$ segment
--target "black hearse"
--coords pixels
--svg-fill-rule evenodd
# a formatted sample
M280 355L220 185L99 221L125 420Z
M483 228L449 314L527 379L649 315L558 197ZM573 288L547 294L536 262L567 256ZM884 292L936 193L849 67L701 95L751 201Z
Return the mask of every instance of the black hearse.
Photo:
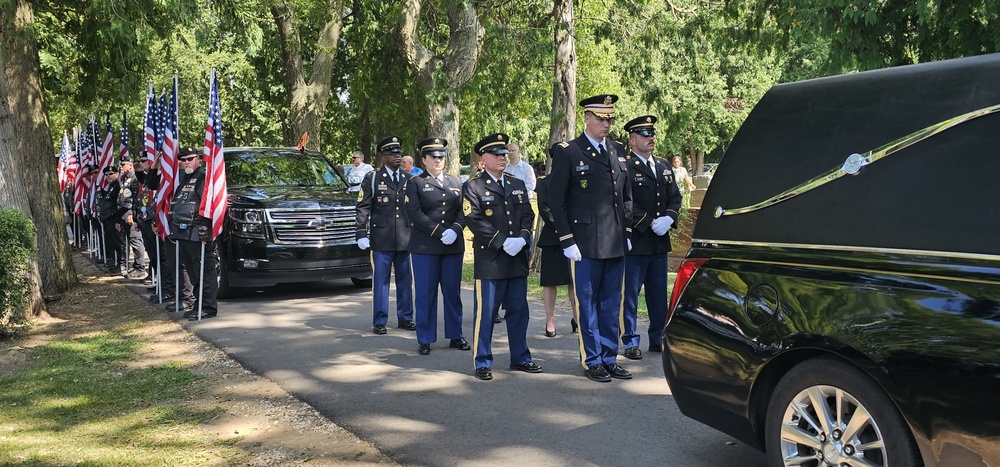
M349 278L358 286L370 286L371 269L368 252L358 249L355 237L355 209L357 194L347 192L348 187L343 175L318 152L293 148L225 148L227 188L230 196L225 228L219 247L220 271L219 298L225 298L239 294L243 289L270 286L282 283L318 281Z
M1000 53L778 85L771 89L749 115L715 173L694 228L692 248L680 268L670 301L671 315L664 333L663 367L674 399L683 413L765 451L773 466L1000 466L1000 206Z

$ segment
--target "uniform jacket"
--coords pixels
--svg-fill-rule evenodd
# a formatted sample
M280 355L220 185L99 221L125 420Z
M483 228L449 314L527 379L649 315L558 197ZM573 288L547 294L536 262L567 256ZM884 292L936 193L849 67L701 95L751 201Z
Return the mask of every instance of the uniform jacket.
M411 228L408 249L409 253L442 255L449 254L459 254L464 252L463 230L465 226L465 220L462 210L462 183L459 178L449 175L444 175L443 187L426 172L408 180L405 187L404 208ZM450 245L444 245L440 240L444 230L453 229L459 237Z
M547 197L547 177L542 177L537 180L535 191L538 203L539 217L543 223L542 227L535 245L541 247L554 247L560 245L559 238L554 226L554 219L548 206L544 201Z
M198 231L200 226L211 227L211 220L201 216L198 211L205 186L205 167L199 167L192 174L188 175L182 169L179 173L171 205L169 221L170 225L170 239L193 241L200 241Z
M463 213L468 227L473 232L474 266L474 275L476 279L493 280L527 276L533 223L535 217L530 205L528 191L523 181L507 174L503 176L504 185L502 189L489 174L482 173L471 178L464 185ZM511 237L520 237L526 241L525 247L514 256L508 255L503 249L504 242Z
M105 221L114 220L118 219L118 204L121 187L118 179L109 183L99 206L100 220Z
M393 182L388 170L384 166L377 171L367 174L362 181L356 212L356 239L368 237L373 250L384 251L406 251L410 236L410 228L403 208L406 182L410 177L406 172L398 171L399 183Z
M121 191L118 198L118 215L122 220L123 225L127 217L133 215L133 208L139 189L139 184L135 171L130 173L121 175L118 180L121 184Z
M628 161L627 166L632 189L632 203L631 240L633 248L628 255L648 255L668 253L671 249L669 233L661 237L655 234L650 227L653 220L659 217L668 216L674 220L672 227L676 226L681 204L681 195L673 178L673 173L669 165L663 160L654 158L656 169L655 173L638 155L632 152Z
M606 138L609 155L604 158L584 134L572 141L559 143L553 146L553 162L551 174L547 175L547 206L552 214L562 248L566 248L575 244L579 247L582 257L590 259L605 259L621 257L626 254L631 210L631 189L626 167L626 152L621 144Z
M157 169L149 169L147 173L140 172L136 172L140 185L139 193L133 207L134 219L143 222L152 222L155 217L155 196L159 181L159 174Z

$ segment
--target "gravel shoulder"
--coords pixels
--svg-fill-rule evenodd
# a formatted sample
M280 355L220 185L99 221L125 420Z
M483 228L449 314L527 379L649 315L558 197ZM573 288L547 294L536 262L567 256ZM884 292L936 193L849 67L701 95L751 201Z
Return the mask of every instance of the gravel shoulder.
M142 323L135 331L147 342L128 365L135 367L161 366L174 361L185 365L202 378L197 385L197 392L185 396L179 403L193 409L215 409L220 414L201 426L207 436L230 441L247 456L237 464L260 466L288 466L397 465L394 461L380 452L372 444L360 439L321 415L313 408L290 395L274 382L250 372L217 348L184 329L167 314L130 290L121 276L110 276L98 270L88 259L77 253L73 258L81 284L49 304L49 315L36 319L31 329L15 340L0 341L0 375L11 373L30 363L32 348L60 339L70 339L109 330L138 321Z

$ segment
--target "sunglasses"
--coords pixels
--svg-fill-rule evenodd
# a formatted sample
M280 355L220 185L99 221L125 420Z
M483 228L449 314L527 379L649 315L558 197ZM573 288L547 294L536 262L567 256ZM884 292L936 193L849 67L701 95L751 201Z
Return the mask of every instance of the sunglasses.
M188 157L183 157L179 158L180 161L185 162L190 162L196 159L198 157L196 156L186 156Z

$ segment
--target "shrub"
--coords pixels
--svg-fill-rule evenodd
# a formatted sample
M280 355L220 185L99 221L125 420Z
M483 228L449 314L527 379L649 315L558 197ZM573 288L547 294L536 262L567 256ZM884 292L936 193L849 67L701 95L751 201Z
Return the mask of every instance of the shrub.
M36 253L35 230L31 221L18 211L0 208L0 337L10 337L29 320L27 313L31 298L30 258Z

